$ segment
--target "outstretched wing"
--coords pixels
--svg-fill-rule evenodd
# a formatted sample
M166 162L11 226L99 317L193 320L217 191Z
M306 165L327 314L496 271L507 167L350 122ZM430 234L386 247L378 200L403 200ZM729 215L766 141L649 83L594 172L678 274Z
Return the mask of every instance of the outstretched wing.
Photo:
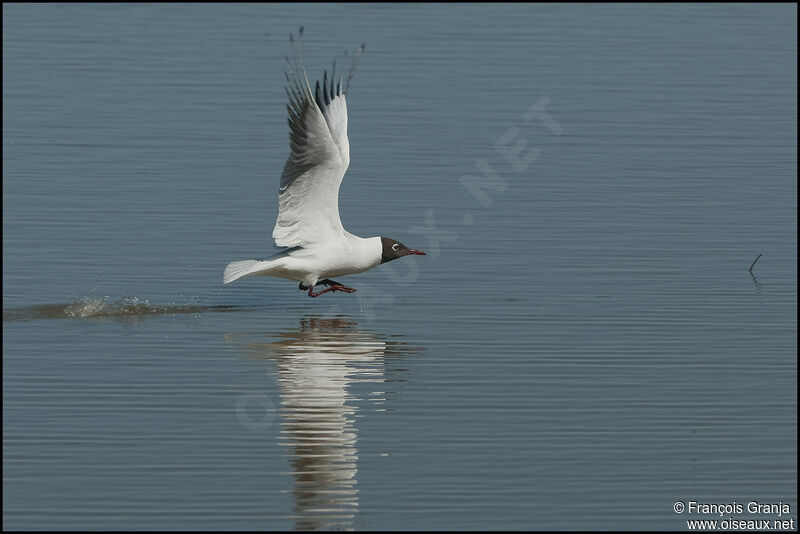
M349 164L349 143L347 135L347 124L346 89L341 78L335 81L335 61L330 80L326 71L321 85L317 80L313 95L304 67L292 66L287 57L287 87L291 153L282 172L279 193L279 212L273 232L273 237L277 246L283 247L304 246L340 235L344 232L339 216L338 205L339 187ZM348 86L358 57L363 49L363 44L348 76ZM302 62L302 41L300 51Z

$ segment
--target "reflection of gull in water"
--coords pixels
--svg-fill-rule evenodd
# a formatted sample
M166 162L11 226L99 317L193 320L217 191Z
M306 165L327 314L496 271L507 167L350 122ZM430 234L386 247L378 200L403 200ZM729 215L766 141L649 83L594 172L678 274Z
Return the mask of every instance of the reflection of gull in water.
M237 333L227 335L228 340L242 345L251 357L275 360L280 392L284 444L293 448L287 453L293 469L296 528L306 530L325 528L350 528L358 508L357 472L357 429L354 425L359 400L350 390L352 385L358 383L372 383L370 395L375 400L384 398L384 364L387 355L412 352L403 342L386 340L382 335L359 329L356 323L342 317L330 318L306 317L301 319L300 329L275 333Z

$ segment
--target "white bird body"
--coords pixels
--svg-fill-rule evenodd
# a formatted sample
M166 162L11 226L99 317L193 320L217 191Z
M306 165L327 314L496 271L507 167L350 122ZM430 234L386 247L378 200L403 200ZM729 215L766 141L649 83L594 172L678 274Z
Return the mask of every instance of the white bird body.
M342 238L282 251L264 260L247 260L230 263L225 270L223 280L226 284L240 278L257 275L264 275L297 281L311 287L315 286L319 280L364 272L381 264L382 246L380 237L362 238L344 231Z
M358 58L364 48L363 44L355 58L344 88L342 78L335 80L335 62L329 82L326 70L321 87L318 80L313 94L305 72L287 60L288 69L286 73L291 151L281 176L279 194L279 211L272 235L277 246L287 248L265 260L248 260L232 262L225 269L222 280L226 284L252 275L264 275L299 281L301 289L309 289L309 296L316 296L328 291L356 291L327 278L360 273L392 260L408 255L425 255L420 251L410 249L401 243L385 237L362 238L345 231L340 220L338 206L339 188L350 161L346 95ZM316 295L312 290L319 283L330 287ZM300 42L300 56L302 61L302 42Z

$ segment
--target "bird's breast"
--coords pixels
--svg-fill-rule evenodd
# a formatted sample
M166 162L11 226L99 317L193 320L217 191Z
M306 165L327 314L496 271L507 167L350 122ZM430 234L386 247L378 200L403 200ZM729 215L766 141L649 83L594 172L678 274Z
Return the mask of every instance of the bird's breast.
M345 239L326 248L325 254L320 255L320 259L324 258L323 262L324 266L323 277L341 276L363 272L373 268L380 264L380 248L373 243L371 239L365 239L354 237Z

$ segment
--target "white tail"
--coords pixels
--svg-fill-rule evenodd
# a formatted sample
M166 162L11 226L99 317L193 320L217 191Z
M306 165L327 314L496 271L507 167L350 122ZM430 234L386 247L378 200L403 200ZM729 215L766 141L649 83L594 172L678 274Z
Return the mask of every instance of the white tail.
M262 272L269 262L265 261L251 260L244 260L242 261L235 261L228 264L224 270L223 279L223 283L227 284L241 278Z

